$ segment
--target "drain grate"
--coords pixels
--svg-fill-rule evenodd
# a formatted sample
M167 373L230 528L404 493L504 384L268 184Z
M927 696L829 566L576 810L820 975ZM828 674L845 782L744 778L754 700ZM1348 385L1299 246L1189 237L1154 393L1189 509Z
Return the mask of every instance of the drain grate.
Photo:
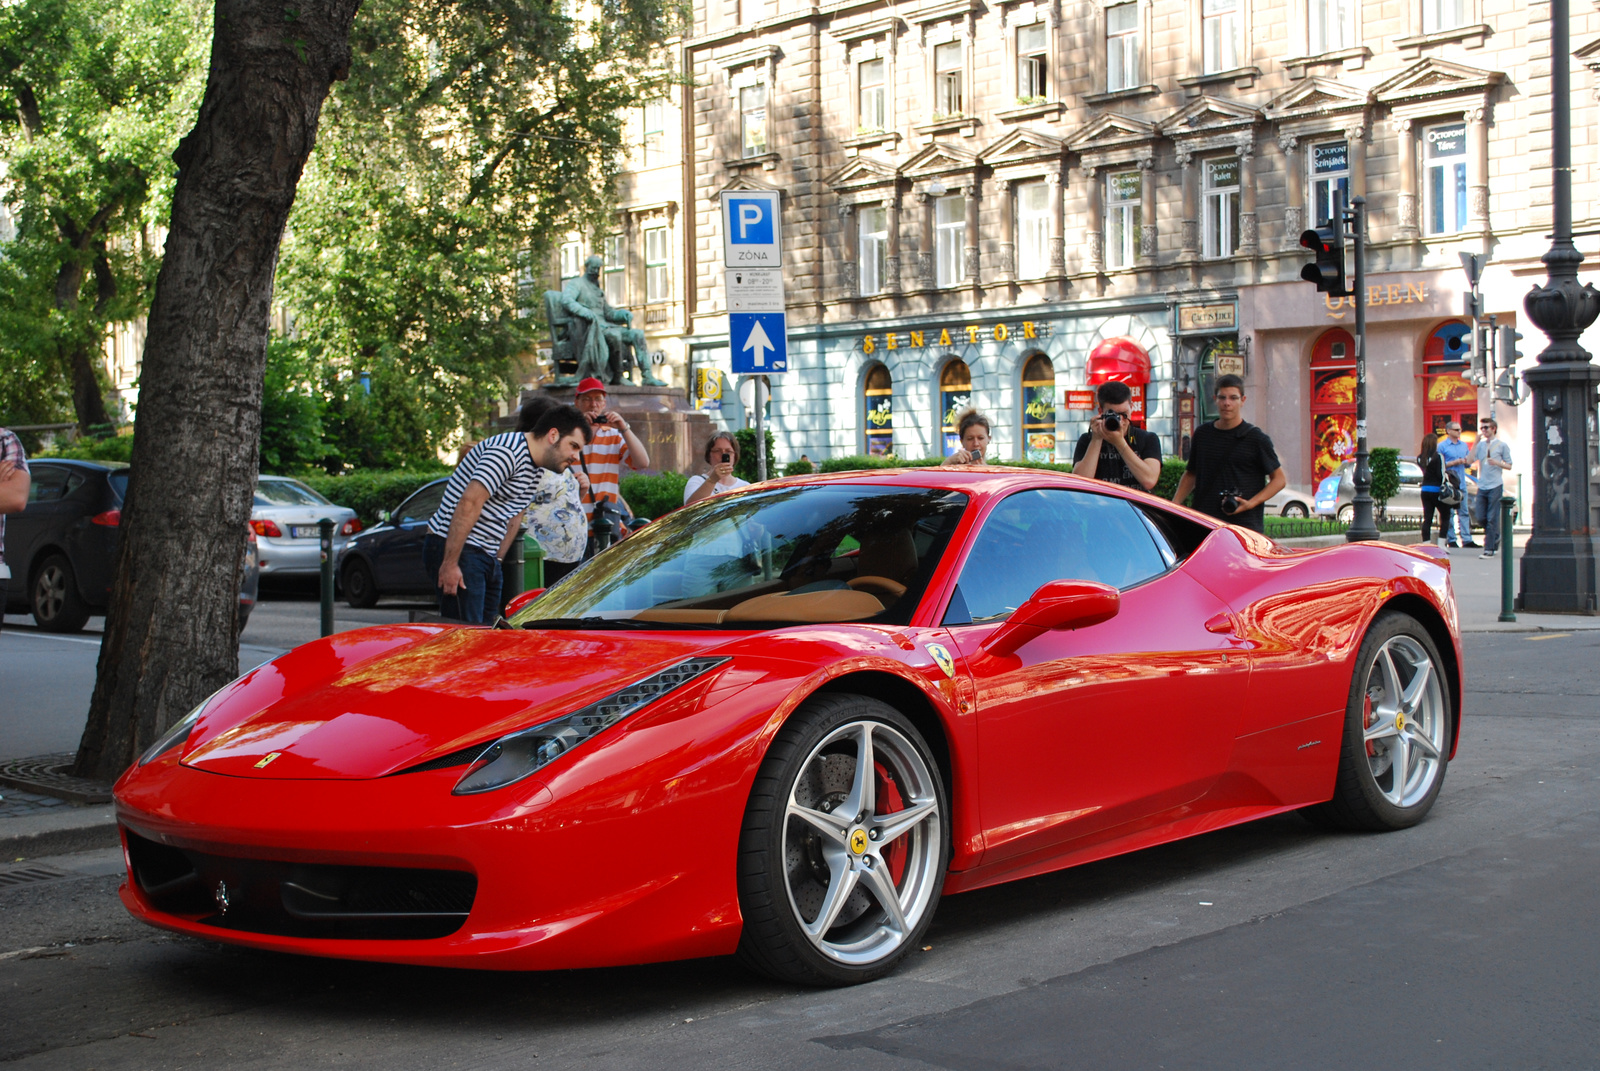
M67 876L66 872L49 867L39 866L27 866L23 867L0 869L0 889L20 885L57 879Z
M71 753L64 753L9 760L0 763L0 785L50 796L81 804L101 804L111 802L110 785L74 777L69 772L77 756Z

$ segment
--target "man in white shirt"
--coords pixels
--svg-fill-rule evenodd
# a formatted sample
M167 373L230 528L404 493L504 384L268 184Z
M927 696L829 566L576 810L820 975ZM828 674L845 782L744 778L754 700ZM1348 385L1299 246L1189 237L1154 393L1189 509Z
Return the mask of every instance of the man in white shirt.
M1483 558L1493 558L1499 549L1501 540L1500 519L1504 482L1504 472L1513 468L1509 446L1497 438L1497 423L1491 416L1480 420L1478 440L1471 449L1468 460L1476 464L1478 489L1474 510L1477 523L1483 528L1485 533Z

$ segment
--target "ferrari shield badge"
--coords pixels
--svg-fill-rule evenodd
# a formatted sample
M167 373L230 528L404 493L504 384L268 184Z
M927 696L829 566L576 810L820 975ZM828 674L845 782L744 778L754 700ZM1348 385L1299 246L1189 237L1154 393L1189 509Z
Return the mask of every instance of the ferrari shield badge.
M955 674L955 667L953 659L947 649L938 643L929 643L925 645L929 653L946 676L953 678Z
M281 752L271 752L266 755L255 764L254 768L261 769L269 765L281 755Z
M857 855L861 855L866 851L868 842L868 836L865 830L861 828L857 828L850 834L850 846L853 853Z

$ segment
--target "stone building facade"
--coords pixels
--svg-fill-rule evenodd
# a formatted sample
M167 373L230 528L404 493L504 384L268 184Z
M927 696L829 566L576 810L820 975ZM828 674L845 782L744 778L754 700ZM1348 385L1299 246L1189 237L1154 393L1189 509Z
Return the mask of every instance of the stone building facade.
M951 405L970 401L992 417L1003 457L1043 456L1052 430L1062 458L1091 414L1065 404L1095 378L1090 355L1129 344L1147 359L1146 418L1171 451L1206 413L1209 381L1219 368L1244 367L1248 417L1272 433L1293 484L1306 486L1331 469L1354 430L1352 308L1300 280L1299 232L1325 215L1334 196L1366 196L1369 212L1369 425L1372 442L1414 452L1425 429L1490 412L1490 397L1466 377L1472 334L1463 321L1462 252L1488 257L1482 311L1516 327L1523 293L1542 277L1550 218L1549 6L1521 0L951 0L932 3L698 0L684 54L688 74L683 225L689 367L729 370L718 195L729 188L782 190L790 372L772 378L771 418L782 458L891 450L909 458L942 452ZM1600 213L1596 72L1600 65L1600 3L1572 15L1577 72L1573 105L1576 230L1595 231ZM1531 326L1520 350L1530 360L1544 343ZM1500 406L1502 433L1516 431L1515 406ZM741 408L724 403L725 422L743 421ZM1579 240L1592 259L1600 246L1592 235Z

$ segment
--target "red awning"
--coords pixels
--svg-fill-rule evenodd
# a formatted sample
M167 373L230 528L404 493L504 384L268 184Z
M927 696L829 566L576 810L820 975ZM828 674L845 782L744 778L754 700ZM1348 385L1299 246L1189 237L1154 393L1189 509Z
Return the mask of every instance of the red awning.
M1091 385L1112 381L1118 381L1134 385L1148 384L1150 380L1150 363L1147 351L1135 341L1126 337L1117 337L1104 340L1094 348L1087 361L1087 381Z

